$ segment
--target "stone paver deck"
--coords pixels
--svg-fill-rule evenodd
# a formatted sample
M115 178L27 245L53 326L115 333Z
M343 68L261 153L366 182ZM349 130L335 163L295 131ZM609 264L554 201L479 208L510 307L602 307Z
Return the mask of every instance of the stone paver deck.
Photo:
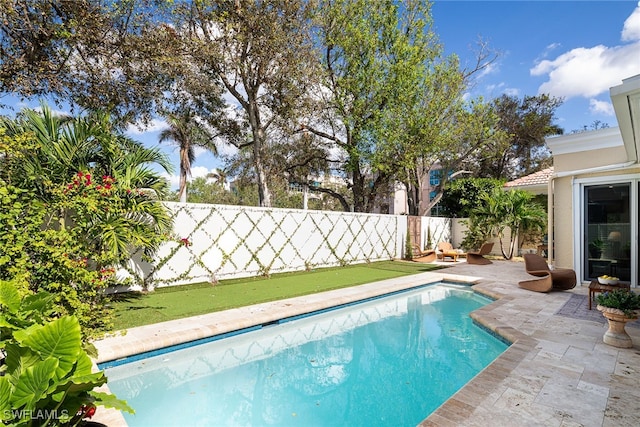
M522 262L496 261L489 265L469 265L464 262L448 263L447 269L350 288L274 302L131 329L126 334L107 338L96 343L99 353L98 362L113 360L130 355L287 317L444 279L474 282L475 290L493 297L496 301L472 313L475 320L513 342L503 354L419 425L426 426L640 426L640 328L626 328L635 343L632 349L619 349L603 344L601 339L607 327L599 322L563 316L556 314L574 293L587 295L587 286L579 286L570 291L542 294L519 289L516 282L531 277L526 274ZM121 415L113 411L99 410L95 420L110 426L126 425Z

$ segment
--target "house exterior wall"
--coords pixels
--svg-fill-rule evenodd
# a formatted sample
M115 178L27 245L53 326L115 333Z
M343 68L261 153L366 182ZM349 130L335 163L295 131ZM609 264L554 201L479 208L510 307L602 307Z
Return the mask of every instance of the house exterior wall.
M626 166L629 162L620 131L616 126L595 131L548 138L547 143L553 154L554 172L551 185L552 205L550 211L549 224L553 231L552 263L557 267L564 268L578 268L575 264L580 248L576 247L576 236L581 226L576 209L580 210L583 206L575 206L578 201L575 196L575 184L576 180L599 177L603 179L613 174L630 173Z
M574 255L573 246L575 223L574 225L573 204L572 177L566 177L564 178L555 178L553 188L553 201L554 205L553 212L554 217L553 220L553 257L555 266L563 268L573 268Z
M561 174L564 172L585 170L617 164L624 164L627 160L626 151L620 139L620 146L601 149L588 150L570 154L563 154L554 156L554 173Z
M549 225L551 244L551 260L556 266L574 268L583 284L603 273L618 275L635 287L640 286L640 271L638 264L640 249L638 238L640 227L640 74L623 80L622 84L610 88L610 95L619 127L601 129L594 131L549 138L545 141L553 155L554 165L554 175L550 181Z
M554 264L558 267L574 268L575 260L581 255L575 252L580 249L577 244L576 238L581 226L579 212L584 206L577 206L578 199L576 194L579 190L579 183L589 180L595 183L611 181L624 181L638 179L640 175L640 165L634 164L627 167L613 169L605 172L576 174L554 179L553 183L554 201L554 217L552 221L554 225Z

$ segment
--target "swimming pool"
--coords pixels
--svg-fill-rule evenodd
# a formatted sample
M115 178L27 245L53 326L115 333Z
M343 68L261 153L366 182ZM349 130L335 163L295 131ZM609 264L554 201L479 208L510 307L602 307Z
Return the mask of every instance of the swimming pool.
M438 284L306 317L200 345L106 368L110 389L136 409L136 415L124 414L129 426L166 425L176 426L189 425L287 425L315 426L358 425L416 425L505 350L507 345L473 323L468 313L490 302L464 285Z

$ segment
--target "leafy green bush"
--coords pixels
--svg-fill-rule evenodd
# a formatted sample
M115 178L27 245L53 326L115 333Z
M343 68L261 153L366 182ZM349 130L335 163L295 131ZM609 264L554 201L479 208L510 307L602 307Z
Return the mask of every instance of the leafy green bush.
M93 390L107 382L103 372L93 372L91 359L83 347L80 324L75 316L64 316L49 322L43 312L52 296L45 292L29 295L22 298L13 283L0 280L0 348L2 352L0 360L0 420L5 424L20 426L49 425L77 425L82 419L92 416L97 405L115 408L133 413L133 409L113 395Z
M596 296L596 300L599 305L606 307L618 309L624 312L626 317L637 317L636 310L640 310L640 295L625 289L615 289L617 290L600 293Z
M106 258L89 250L78 236L82 229L51 227L46 227L51 217L50 207L36 198L31 191L17 188L7 184L0 179L0 280L11 280L20 295L24 296L31 292L47 291L52 294L52 313L58 316L69 314L75 315L81 323L85 336L93 336L110 329L111 325L110 309L105 304L106 298L103 291L105 287L115 282L112 271L107 268L97 268L97 263Z

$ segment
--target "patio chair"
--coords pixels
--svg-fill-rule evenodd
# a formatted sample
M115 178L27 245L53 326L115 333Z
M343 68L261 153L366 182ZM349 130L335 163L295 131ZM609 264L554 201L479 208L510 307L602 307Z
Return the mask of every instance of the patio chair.
M484 243L478 251L471 251L467 252L467 264L485 265L490 264L493 262L483 257L490 253L495 243L491 242L492 243Z
M555 290L566 290L573 289L576 285L576 274L573 269L561 268L550 269L545 259L537 254L524 254L525 269L529 274L540 277L550 276L552 281L552 288Z
M436 260L436 251L432 249L425 250L421 250L418 245L414 244L412 247L412 260L417 262L421 262L430 263Z
M536 292L540 292L545 293L549 292L553 289L553 285L551 275L546 275L546 276L539 278L528 280L518 282L518 286L521 288Z
M445 262L445 258L451 258L453 262L457 261L458 256L463 255L463 253L453 248L453 245L449 242L443 241L438 243L437 248L437 258Z

